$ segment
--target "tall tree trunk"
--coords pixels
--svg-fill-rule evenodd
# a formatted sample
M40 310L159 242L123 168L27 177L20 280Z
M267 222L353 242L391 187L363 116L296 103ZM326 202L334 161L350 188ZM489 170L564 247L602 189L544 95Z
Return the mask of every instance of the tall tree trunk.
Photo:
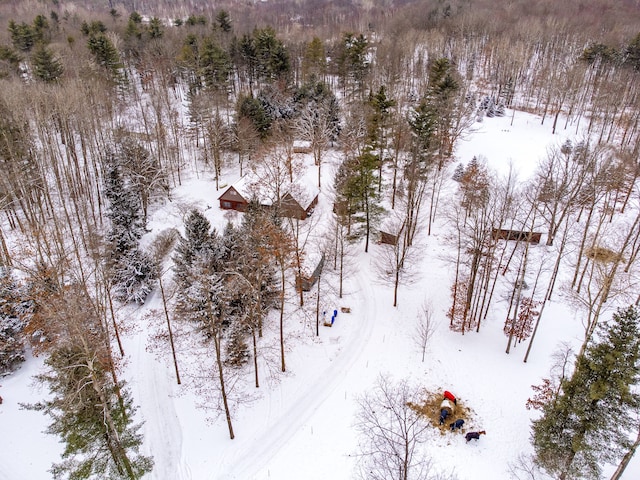
M281 264L281 283L280 306L279 331L280 340L281 362L281 371L284 372L286 371L285 357L284 342L284 333L283 328L284 318L285 296L285 268L284 264Z
M177 384L180 385L181 383L179 372L175 347L171 325L167 306L165 293L163 288L162 277L162 273L159 276L159 283L163 304L163 306L167 323L169 337L173 360L176 376Z
M631 460L640 444L640 429L636 440L622 459L616 470L612 476L610 480L620 480L624 472Z

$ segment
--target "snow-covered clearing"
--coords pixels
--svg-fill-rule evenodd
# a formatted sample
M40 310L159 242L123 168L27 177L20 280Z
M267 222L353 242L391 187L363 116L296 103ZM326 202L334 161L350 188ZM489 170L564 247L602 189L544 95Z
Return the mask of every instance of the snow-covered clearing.
M234 411L235 440L230 440L223 417L211 419L211 413L196 407L201 401L186 380L182 386L177 386L169 349L162 355L148 351L149 332L162 324L161 295L155 291L142 308L127 310L127 324L137 325L125 334L126 361L122 376L129 382L140 420L144 420L145 452L154 456L155 468L148 478L156 480L306 480L323 479L342 480L353 479L357 439L353 426L357 396L372 388L379 374L387 374L433 391L451 390L475 412L475 417L464 426L468 430L487 430L487 435L467 445L462 434L434 432L426 447L437 470L458 475L458 479L511 479L509 465L521 453L530 453L530 419L537 414L525 409L526 399L532 395L530 387L549 374L550 356L562 340L579 345L583 331L578 312L564 304L559 293L547 306L528 364L522 361L527 346L524 342L505 355L507 339L502 331L506 301L498 300L479 333L451 333L445 313L450 305L451 266L441 258L450 247L445 242L442 216L437 218L432 236L421 235L420 275L410 286L400 286L398 307L394 308L392 287L379 282L373 263L380 246L373 244L366 255L360 245L341 300L325 285L323 310L331 311L349 306L351 313L339 313L333 328L320 326L320 337L315 337L315 317L295 309L293 298L287 312L287 373L281 376L272 365L274 379L269 379L269 359L263 359L261 388L251 387L253 371L247 367L245 384L239 384L254 401L239 404ZM19 409L19 402L34 402L47 393L31 385L31 378L42 367L42 361L30 358L16 374L2 379L0 393L5 402L0 407L0 480L42 480L50 478L48 467L59 458L62 449L56 438L43 433L48 421L40 413ZM482 156L498 172L505 173L511 162L522 179L529 177L549 145L562 143L570 134L551 135L550 121L541 126L539 116L509 111L505 117L487 118L458 144L456 160L466 163L475 155ZM156 208L149 222L150 238L167 227L181 228L183 215L190 207L199 207L218 229L222 229L229 215L219 209L217 199L224 189L217 191L209 173L186 182L173 193L171 202ZM425 298L430 301L439 322L424 363L414 339L417 315ZM198 367L205 373L213 369L213 357L197 355L183 345L177 355L187 370ZM329 192L324 188L314 216L326 218L331 207ZM634 459L624 478L640 478L640 459ZM540 243L531 254L543 259L546 247ZM327 155L328 167L337 165L338 154ZM227 171L223 179L230 185L238 175ZM313 293L307 294L307 312L313 312ZM278 333L275 327L265 335L265 343ZM159 321L144 314L156 310ZM323 283L336 281L329 274ZM334 170L323 167L325 177ZM322 185L332 184L326 177Z

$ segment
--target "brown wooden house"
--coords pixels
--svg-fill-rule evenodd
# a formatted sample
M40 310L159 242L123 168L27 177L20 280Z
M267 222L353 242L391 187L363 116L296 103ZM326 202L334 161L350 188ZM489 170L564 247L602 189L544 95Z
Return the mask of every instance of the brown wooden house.
M220 208L227 210L236 210L241 212L245 211L249 202L244 197L234 186L230 186L219 198L220 204Z
M227 188L219 198L220 208L224 210L233 210L245 212L250 200L256 198L264 208L273 208L275 202L270 199L259 181L249 174L243 177ZM284 217L295 218L303 220L310 216L318 202L319 190L315 187L309 185L309 180L303 178L297 183L291 183L281 196L279 204L279 215Z
M289 191L282 196L280 203L280 215L289 218L296 218L303 220L310 216L318 202L318 197L317 193L310 201L297 200Z

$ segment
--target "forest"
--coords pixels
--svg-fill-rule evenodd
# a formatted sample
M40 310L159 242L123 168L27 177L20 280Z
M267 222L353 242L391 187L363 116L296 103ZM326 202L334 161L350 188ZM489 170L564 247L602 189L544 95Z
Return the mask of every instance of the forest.
M579 319L579 340L545 361L546 377L535 379L526 406L538 414L530 423L530 451L511 466L510 478L573 479L622 478L640 441L640 324L640 263L640 7L637 1L414 0L356 1L119 1L11 0L0 4L0 386L35 357L45 363L35 377L48 393L20 408L41 413L64 451L48 471L53 478L151 479L158 460L145 445L144 412L130 383L131 341L150 324L146 349L170 362L173 376L205 410L216 411L228 440L236 439L235 422L255 391L287 381L299 339L290 325L305 321L315 335L351 310L331 310L354 290L364 257L397 310L421 273L421 258L429 254L448 265L449 278L440 280L447 334L471 337L499 316L506 355L523 348L525 364L538 346L536 337L551 300L561 299ZM418 454L427 434L412 401L418 395L411 385L385 378L355 400L359 410L353 431L360 432L357 478L454 479ZM549 148L525 179L513 168L499 176L482 155L459 159L457 149L479 126L500 118L513 124L520 115L534 116L559 142ZM194 178L209 180L206 208L184 204L174 225L159 215ZM420 306L411 341L418 344L424 363L439 311L427 302ZM232 184L239 191L245 188L241 215L219 198ZM447 246L445 254L423 247L432 237ZM376 405L385 403L393 416L375 416ZM204 357L213 368L201 376L197 365ZM310 205L299 218L291 213L293 205ZM179 365L179 356L190 356L191 367Z

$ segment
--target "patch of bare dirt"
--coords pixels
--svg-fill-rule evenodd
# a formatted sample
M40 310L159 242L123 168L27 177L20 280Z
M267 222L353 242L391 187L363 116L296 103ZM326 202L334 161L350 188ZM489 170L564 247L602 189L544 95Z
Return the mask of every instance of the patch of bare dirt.
M434 392L424 391L423 396L423 400L418 403L409 402L408 406L415 411L423 416L433 427L438 429L443 436L447 432L451 432L450 424L459 419L466 421L463 427L454 431L455 434L464 434L470 426L471 422L475 415L472 409L463 402L459 397L455 406L455 410L452 415L448 416L444 424L440 426L440 407L444 397L442 392Z

